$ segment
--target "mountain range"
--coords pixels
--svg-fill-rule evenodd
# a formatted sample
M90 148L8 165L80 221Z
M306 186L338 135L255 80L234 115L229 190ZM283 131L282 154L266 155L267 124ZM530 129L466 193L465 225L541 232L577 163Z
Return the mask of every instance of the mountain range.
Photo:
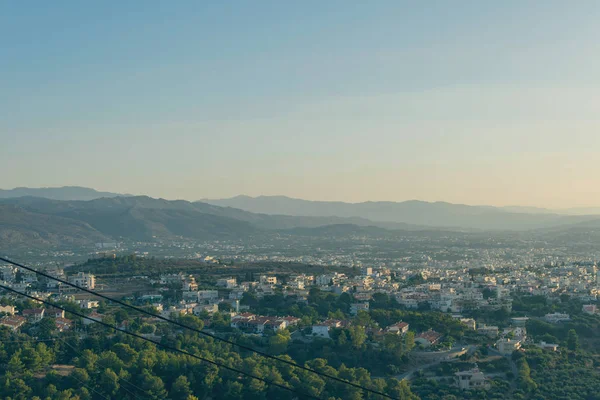
M64 187L34 188L20 187L8 190L0 189L0 199L29 196L38 197L56 200L92 200L104 197L108 197L131 196L131 195L106 192L101 192L94 189L76 186L68 186Z
M240 239L255 235L270 234L274 231L285 231L297 228L312 228L336 225L353 226L370 226L373 222L359 218L319 217L304 217L260 214L227 207L221 207L199 202L192 203L180 200L172 201L141 196L107 197L91 200L55 200L37 197L19 197L0 200L0 248L27 246L39 247L69 245L86 245L117 240L149 241L182 239L203 240ZM418 229L407 224L389 224L398 229Z
M506 208L461 205L440 202L430 203L421 201L348 203L307 201L279 196L266 196L256 197L240 196L229 199L191 202L180 200L168 200L103 192L77 187L39 189L20 188L1 192L0 205L0 248L12 248L22 246L51 247L70 245L81 245L118 240L152 241L181 239L204 240L239 239L279 232L308 236L358 234L381 235L396 231L428 232L437 231L520 231L546 229L551 232L599 228L600 215L563 215L551 212L527 212ZM16 195L33 192L37 197Z
M299 216L334 216L342 218L357 217L369 220L379 227L381 223L402 223L431 228L481 230L525 230L559 226L597 219L600 219L600 216L560 214L551 210L525 207L507 207L475 206L438 202L410 201L398 202L372 201L360 203L352 203L302 200L281 196L261 196L257 197L237 196L229 199L205 199L201 201L214 205L235 208L257 213L277 214Z

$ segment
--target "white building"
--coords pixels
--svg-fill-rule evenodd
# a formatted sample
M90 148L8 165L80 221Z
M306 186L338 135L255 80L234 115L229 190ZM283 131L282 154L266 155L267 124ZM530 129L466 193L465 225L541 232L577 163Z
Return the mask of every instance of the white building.
M183 291L182 293L182 297L183 301L188 302L195 302L199 301L199 295L197 291Z
M237 283L236 278L231 277L229 278L221 278L217 280L217 286L220 287L224 287L230 289L236 287Z
M499 352L504 355L508 355L521 348L521 342L518 340L513 340L505 338L497 341L496 345Z
M80 300L79 303L81 308L84 309L89 309L98 308L99 306L99 301L95 300L92 300L86 299L84 300Z
M536 346L544 350L553 351L555 352L558 351L559 345L557 344L547 343L543 341L538 344L536 344Z
M203 312L207 312L210 314L217 312L218 312L218 304L214 303L216 304L204 305L198 305L193 308L193 314L197 316L203 313Z
M365 303L355 303L351 304L350 309L350 313L353 315L357 315L359 311L363 311L368 312L369 310L369 303L367 302Z
M476 322L474 319L470 318L460 318L460 322L469 327L469 329L474 330L476 330Z
M0 306L0 313L2 313L10 315L15 315L16 311L14 306Z
M199 290L201 291L197 291L197 300L200 301L206 301L204 300L211 301L215 301L219 299L219 294L218 290Z
M408 332L409 328L409 324L405 322L398 322L398 323L391 325L386 328L386 332L399 335L402 335Z
M570 320L570 316L568 314L558 313L553 313L549 314L546 314L544 318L547 322L552 323L557 323Z
M277 283L277 278L274 276L270 276L262 275L259 280L262 285L276 285Z
M331 329L347 327L349 325L347 321L335 320L327 320L316 324L312 326L312 335L315 336L325 338L330 338L329 333Z
M476 366L473 370L458 372L455 375L455 381L460 390L481 389L485 389L489 387L489 383L487 382L484 374Z
M499 332L499 330L498 326L489 326L485 324L481 324L477 329L477 332L481 334L486 335L493 338L494 337L498 336Z
M70 276L68 281L72 284L84 288L92 290L95 289L95 276L91 274L87 274L79 271L76 275Z
M333 278L333 276L331 275L318 275L315 280L315 284L318 286L324 286L328 285L332 282Z

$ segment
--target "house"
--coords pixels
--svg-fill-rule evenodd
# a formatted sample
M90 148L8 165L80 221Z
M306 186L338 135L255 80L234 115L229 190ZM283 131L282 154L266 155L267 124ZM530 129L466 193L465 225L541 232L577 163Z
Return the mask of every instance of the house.
M14 315L16 312L15 307L13 306L0 306L0 313L2 313L10 315Z
M329 333L330 329L343 328L348 326L351 324L347 321L337 320L330 319L319 323L312 326L312 335L315 336L327 338L330 338Z
M87 274L82 272L80 272L75 275L69 277L68 280L71 284L84 288L92 290L95 289L95 276L91 274Z
M266 285L276 285L277 283L277 278L274 276L270 276L262 275L259 280L261 284Z
M557 313L552 313L544 315L544 318L547 322L552 323L557 323L565 321L570 321L570 317L569 314Z
M397 323L389 326L385 329L386 333L390 333L400 335L402 335L408 332L409 328L409 324L405 322L399 322Z
M67 331L71 329L73 324L73 322L69 319L67 319L63 317L59 317L55 319L55 324L58 331L61 332Z
M46 317L57 318L64 318L65 316L65 311L57 308L50 307L45 310L45 315Z
M80 300L79 303L81 308L84 309L89 309L98 308L99 306L99 301L95 300L90 300L86 299L84 300Z
M505 328L502 333L502 336L517 340L524 341L527 339L527 331L525 327L511 327L509 328Z
M514 317L512 318L511 319L511 324L518 327L524 327L529 319L528 317Z
M500 353L504 355L509 355L513 353L515 351L521 348L521 341L517 340L513 340L508 338L505 338L498 340L496 344L499 353Z
M23 317L15 315L11 316L6 316L1 319L0 320L0 325L8 328L13 331L17 330L26 323L27 319Z
M242 299L245 292L245 290L243 289L233 289L229 294L229 299L234 300L240 300Z
M486 379L484 374L476 367L467 371L463 371L455 373L455 382L459 389L463 390L480 389L486 389L490 386Z
M37 308L33 309L26 309L22 311L22 315L27 318L27 320L33 323L37 323L43 319L45 314L45 310L40 308Z
M460 322L467 326L468 328L472 330L476 330L476 322L474 319L470 318L460 318Z
M198 316L204 313L204 312L208 312L210 314L217 312L218 312L218 304L214 303L213 304L205 305L196 305L193 309L193 315Z
M93 311L86 317L88 318L83 319L83 322L86 326L98 321L102 321L104 315L100 314L95 311Z
M198 292L194 291L183 291L182 293L182 297L183 301L188 302L197 302L199 298Z
M499 330L498 326L489 326L485 324L481 324L477 329L477 332L483 335L486 335L493 338L498 336L499 332Z
M582 310L584 313L592 315L596 313L597 311L597 306L593 304L589 304L587 305L583 305Z
M197 296L196 300L199 301L215 301L219 299L219 294L218 290L201 290L196 292Z
M439 342L443 335L435 331L431 330L428 330L430 331L423 332L416 336L415 339L415 343L419 344L425 347L429 347L438 343Z
M298 324L300 322L300 318L298 318L290 316L286 316L286 317L281 318L286 321L286 327L294 326Z
M182 287L184 291L189 291L194 292L198 290L198 285L195 279L191 274L183 279L182 286Z
M223 287L229 289L236 287L237 283L236 278L231 277L229 278L221 278L217 280L217 282L216 286L221 287Z
M541 341L540 343L536 344L536 346L544 350L553 351L555 352L558 351L559 345L557 344L545 343L547 342Z
M262 333L266 330L276 331L287 328L287 327L298 323L299 319L292 317L282 317L260 316L249 313L237 314L231 318L231 327L246 330L252 333Z
M369 310L369 303L367 302L365 303L355 303L351 304L350 309L350 313L353 315L357 315L359 311L363 311L368 312Z

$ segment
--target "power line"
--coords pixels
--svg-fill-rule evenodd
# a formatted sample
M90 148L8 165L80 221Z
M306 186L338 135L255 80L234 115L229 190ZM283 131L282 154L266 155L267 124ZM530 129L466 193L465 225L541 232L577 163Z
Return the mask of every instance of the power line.
M154 344L160 347L203 361L228 370L263 382L269 385L278 387L295 393L304 397L319 400L323 400L319 397L301 392L293 388L265 379L235 368L220 363L175 347L169 346L157 341L147 338L143 336L109 324L102 321L98 321L81 313L69 310L51 302L23 293L4 285L0 284L0 288L42 303L65 311L79 317L87 319L106 327L131 336Z
M367 393L375 394L390 399L397 400L396 398L386 393L380 392L329 374L321 372L305 366L269 354L260 350L225 339L213 334L189 326L182 323L153 313L143 309L126 303L120 300L114 299L86 288L81 287L62 279L50 275L43 272L2 257L0 257L0 260L42 276L62 283L85 292L134 310L145 315L155 318L212 338L212 339L224 342L242 349L252 352L261 356L267 358L316 374L325 378L345 384L361 390Z

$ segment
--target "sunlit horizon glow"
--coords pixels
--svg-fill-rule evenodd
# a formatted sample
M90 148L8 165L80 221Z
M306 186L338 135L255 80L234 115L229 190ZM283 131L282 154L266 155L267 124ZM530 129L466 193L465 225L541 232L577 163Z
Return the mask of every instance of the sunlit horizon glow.
M402 1L338 2L305 1L294 4L273 1L205 4L194 2L127 4L88 4L70 1L28 7L15 1L0 4L0 47L3 51L0 67L0 154L0 188L76 186L173 199L225 198L240 195L282 195L302 199L353 202L423 200L478 205L560 208L600 206L600 162L600 82L599 3L582 1L576 7L561 1L414 4Z

